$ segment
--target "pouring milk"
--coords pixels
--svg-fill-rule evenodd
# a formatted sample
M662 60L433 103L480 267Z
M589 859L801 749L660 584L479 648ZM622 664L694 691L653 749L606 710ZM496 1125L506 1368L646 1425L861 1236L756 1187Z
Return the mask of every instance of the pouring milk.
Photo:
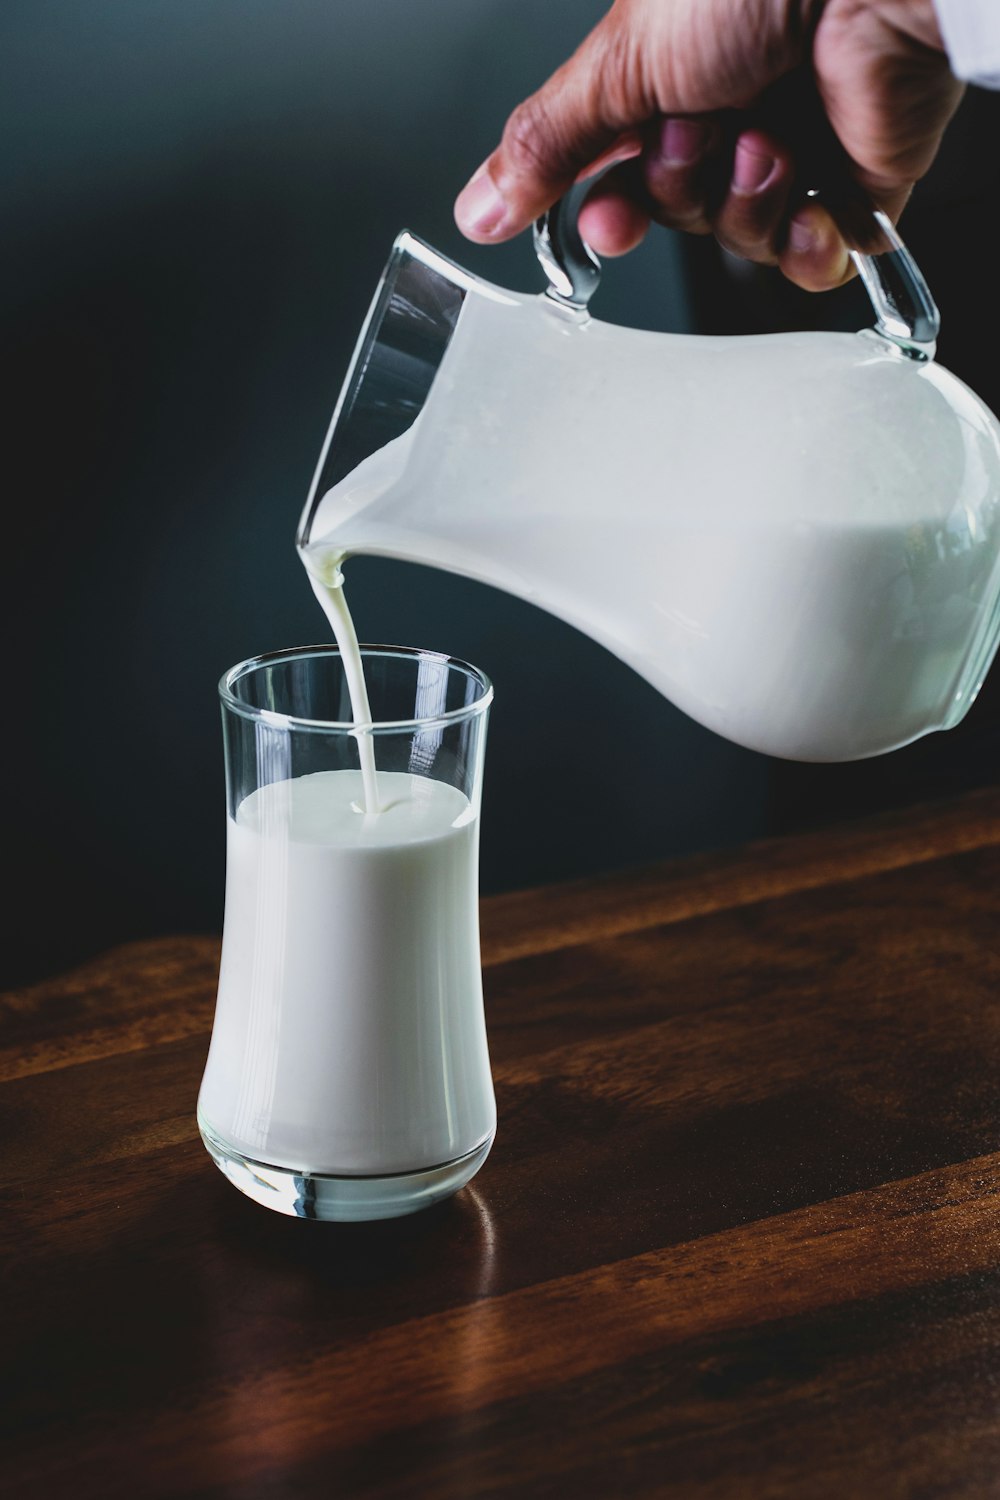
M218 1140L253 1160L295 1172L379 1178L420 1172L478 1154L470 1176L491 1142L496 1116L483 1016L478 925L478 815L464 791L424 775L377 769L372 719L360 652L338 570L318 555L304 558L312 585L340 645L355 726L361 769L323 771L259 786L228 820L224 939L215 1025L198 1107L204 1123Z

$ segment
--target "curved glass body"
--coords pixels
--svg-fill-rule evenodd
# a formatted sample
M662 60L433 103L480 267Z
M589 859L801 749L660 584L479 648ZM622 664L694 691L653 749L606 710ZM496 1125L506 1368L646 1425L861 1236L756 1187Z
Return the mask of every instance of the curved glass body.
M226 912L218 997L211 1047L198 1102L204 1141L219 1166L244 1192L279 1211L315 1218L362 1219L403 1214L456 1190L478 1170L491 1145L496 1119L484 1021L478 937L478 831L484 745L491 688L477 669L441 655L391 648L362 648L375 725L354 731L340 653L318 646L256 659L228 672L221 685L228 796ZM365 813L357 739L364 732L373 742L382 811Z
M600 641L694 718L735 742L779 757L836 761L876 755L959 721L974 698L997 646L1000 615L1000 423L967 387L928 357L934 344L904 344L883 333L801 333L740 338L673 336L611 326L547 295L521 296L478 281L406 234L394 249L344 387L300 526L299 545L345 558L364 552L414 560L472 576L538 603Z

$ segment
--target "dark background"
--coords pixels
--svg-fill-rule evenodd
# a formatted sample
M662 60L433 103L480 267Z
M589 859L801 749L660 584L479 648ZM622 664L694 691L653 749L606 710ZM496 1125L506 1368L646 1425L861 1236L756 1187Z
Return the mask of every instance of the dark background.
M604 8L595 0L211 0L5 0L0 21L0 188L4 209L3 327L7 369L3 712L6 871L3 985L34 977L130 936L220 928L224 872L222 755L214 684L225 668L250 654L324 638L324 625L292 549L293 532L346 364L389 246L403 225L489 279L528 290L542 285L527 239L490 251L463 242L451 220L452 196L494 143L508 110L563 59ZM487 891L578 875L912 802L994 779L1000 731L1000 691L990 682L964 725L880 760L842 767L790 766L733 747L691 722L597 645L525 603L436 571L361 558L349 567L350 598L361 637L433 647L479 662L496 682L484 811L482 880ZM1000 408L992 355L998 324L988 232L999 185L997 97L973 92L903 226L943 310L942 360ZM855 287L817 300L783 287L775 274L741 271L707 243L657 233L629 260L607 266L594 311L606 319L666 330L725 333L799 326L856 327L872 320Z

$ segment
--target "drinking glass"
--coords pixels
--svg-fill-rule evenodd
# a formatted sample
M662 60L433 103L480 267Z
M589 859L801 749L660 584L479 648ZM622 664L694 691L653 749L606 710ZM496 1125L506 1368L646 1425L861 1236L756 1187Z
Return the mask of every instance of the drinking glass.
M327 1220L383 1219L417 1210L458 1190L478 1171L492 1146L496 1117L483 1008L478 922L478 835L485 740L492 687L481 670L433 652L391 647L361 648L374 723L355 728L340 649L320 645L273 653L234 666L220 681L227 787L227 875L223 949L213 1035L197 1109L202 1139L219 1168L244 1194L284 1214ZM367 807L359 757L373 750L380 811Z

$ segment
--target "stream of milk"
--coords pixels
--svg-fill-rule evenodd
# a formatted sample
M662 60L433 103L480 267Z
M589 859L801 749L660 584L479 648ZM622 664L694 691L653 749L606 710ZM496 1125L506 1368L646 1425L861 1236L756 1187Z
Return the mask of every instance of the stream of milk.
M370 815L380 812L380 798L373 739L371 732L372 717L360 649L354 624L346 601L341 570L324 552L302 549L300 553L313 590L333 631L340 652L349 693L361 768L364 811Z

